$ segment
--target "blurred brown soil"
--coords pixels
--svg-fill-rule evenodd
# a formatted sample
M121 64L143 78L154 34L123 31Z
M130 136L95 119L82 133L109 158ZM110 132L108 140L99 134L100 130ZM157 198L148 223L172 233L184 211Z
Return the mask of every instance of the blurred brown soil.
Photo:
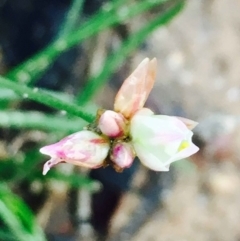
M161 28L152 35L148 42L148 50L142 50L135 60L138 64L145 56L157 57L159 67L157 81L150 98L157 103L164 114L183 114L189 118L199 121L200 132L208 132L201 134L208 136L215 125L213 121L208 130L201 121L216 115L217 123L221 123L213 138L207 139L207 149L202 155L204 164L201 169L192 168L190 172L182 168L178 173L174 187L164 201L164 207L159 209L137 233L131 241L235 241L240 240L240 178L239 171L240 155L239 151L240 143L239 123L240 109L240 27L240 1L214 0L190 0L183 12L166 27ZM117 232L123 223L127 223L133 210L139 203L139 197L133 193L128 193L124 199L121 206L112 223L112 233Z

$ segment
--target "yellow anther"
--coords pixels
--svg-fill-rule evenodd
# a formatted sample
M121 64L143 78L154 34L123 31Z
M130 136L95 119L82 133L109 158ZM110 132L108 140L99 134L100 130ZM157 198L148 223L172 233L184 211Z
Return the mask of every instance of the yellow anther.
M189 142L185 140L183 141L182 142L179 147L178 150L179 151L181 151L190 146Z

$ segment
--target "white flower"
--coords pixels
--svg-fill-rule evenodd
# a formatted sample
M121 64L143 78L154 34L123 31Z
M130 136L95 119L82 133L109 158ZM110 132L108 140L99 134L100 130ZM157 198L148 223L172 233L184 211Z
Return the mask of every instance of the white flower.
M154 115L149 109L143 109L134 114L131 120L130 129L130 133L132 140L132 144L137 155L142 163L149 168L158 171L169 171L169 166L172 162L188 157L196 152L200 149L192 143L192 138L193 132L187 128L186 124L181 120L184 120L188 123L192 123L191 127L195 122L185 119L180 120L179 118L175 117L160 115Z

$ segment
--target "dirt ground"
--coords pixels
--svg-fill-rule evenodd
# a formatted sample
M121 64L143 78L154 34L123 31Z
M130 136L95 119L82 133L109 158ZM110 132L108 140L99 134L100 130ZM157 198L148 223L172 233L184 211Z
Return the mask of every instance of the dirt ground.
M132 241L240 241L240 195L239 156L240 134L239 129L240 83L239 79L240 75L240 1L216 0L190 0L183 12L166 27L158 30L150 38L148 44L150 57L157 57L159 64L158 79L151 96L154 101L160 103L160 108L164 114L180 114L200 122L197 131L207 143L207 147L202 154L203 164L198 168L192 166L188 172L185 168L180 168L173 188L166 197L164 201L164 207L158 210L139 231ZM135 194L130 193L124 198L120 211L113 220L112 229L113 234L118 230L122 222L126 222L134 208L140 202ZM136 62L146 56L146 52L142 51L138 56Z

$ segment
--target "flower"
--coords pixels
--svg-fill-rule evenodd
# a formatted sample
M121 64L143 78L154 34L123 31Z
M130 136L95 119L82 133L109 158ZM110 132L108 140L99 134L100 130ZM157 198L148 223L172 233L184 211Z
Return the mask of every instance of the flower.
M116 166L116 168L121 168L119 169L127 168L131 166L135 157L135 155L133 147L130 143L123 142L119 142L119 143L114 144L112 150L111 159Z
M132 144L137 155L142 163L149 168L156 171L169 171L169 165L173 162L182 159L191 155L198 151L199 148L192 143L191 139L193 134L181 120L176 117L167 116L163 115L155 115L149 110L143 109L134 114L133 118L131 120L131 125L130 134L132 138Z
M104 112L103 113L99 119L98 126L102 133L108 136L109 137L118 137L123 135L126 133L127 129L126 121L127 121L122 114L109 110L108 110Z
M104 160L107 156L110 148L109 140L91 131L84 130L79 132L78 132L66 137L60 141L54 144L46 146L40 149L41 153L51 156L51 159L45 163L43 170L44 176L50 169L50 168L61 162L66 162L81 166L92 168L97 168L103 165Z
M156 59L149 60L148 58L145 58L136 69L124 82L116 96L114 106L114 110L130 120L130 130L129 134L134 151L144 165L151 169L158 171L169 171L169 165L173 162L189 156L197 152L200 149L192 143L193 132L191 130L198 124L191 120L179 117L174 117L159 115L154 115L152 111L143 107L154 84L156 73Z
M155 115L151 110L143 107L146 101L155 81L157 62L155 58L151 60L145 58L136 69L124 82L116 96L114 104L114 110L99 110L95 121L84 130L71 135L57 143L49 146L43 147L40 151L44 154L51 156L51 158L44 166L43 174L47 173L51 167L61 162L68 162L77 165L91 168L95 168L111 164L118 171L131 166L135 156L138 156L141 162L150 169L158 171L168 171L171 163L180 159L188 157L196 152L200 149L192 143L193 132L191 130L198 124L194 121L180 117L160 115Z

